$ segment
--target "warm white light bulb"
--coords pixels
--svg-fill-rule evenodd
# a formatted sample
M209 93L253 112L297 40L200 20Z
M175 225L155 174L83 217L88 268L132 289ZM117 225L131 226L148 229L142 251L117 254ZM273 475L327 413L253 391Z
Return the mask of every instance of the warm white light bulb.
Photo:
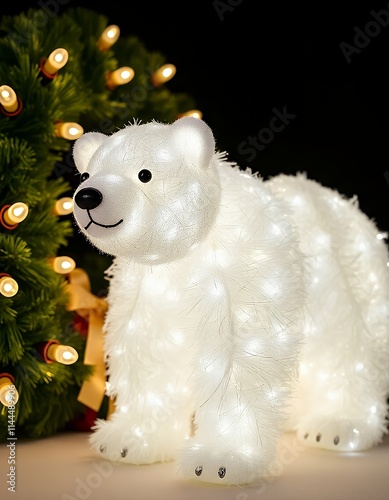
M75 140L79 138L84 132L83 127L77 123L69 122L60 122L55 124L54 129L54 136L61 137L68 140Z
M65 197L56 201L54 209L54 211L56 215L66 215L72 213L74 208L73 199L70 197Z
M12 204L8 209L4 211L3 216L4 221L9 225L12 226L21 222L24 221L28 214L28 207L25 203L21 202L17 202Z
M49 260L49 264L53 267L54 271L59 274L68 274L74 270L76 266L76 265L75 261L71 258L67 256L61 256Z
M16 111L18 107L18 103L17 96L15 92L11 87L6 85L2 85L1 87L0 85L0 103L6 111L11 113Z
M203 115L201 111L197 110L193 109L195 110L190 110L186 112L182 113L178 115L178 118L181 118L187 116L191 116L201 120Z
M112 89L119 85L123 85L130 82L133 78L135 74L133 68L125 66L106 74L106 83L108 88Z
M55 361L65 365L69 365L75 363L78 359L78 354L76 350L72 347L59 344L53 344L48 347L47 356L51 361Z
M128 81L129 78L131 73L127 70L122 70L124 71L121 71L120 75L122 80Z
M72 266L70 261L68 260L61 262L61 268L66 271L68 271Z
M4 296L5 297L12 297L16 295L19 289L18 284L12 277L8 276L2 276L4 277L0 277L0 294Z
M15 405L19 399L19 395L17 390L10 378L6 376L0 378L0 402L6 407Z
M111 27L107 30L106 34L107 38L111 41L113 41L115 38L118 32L118 31L117 27Z
M176 73L176 67L172 64L166 64L162 66L152 75L151 79L153 84L153 85L158 86L168 81L173 78Z
M110 48L118 39L120 35L120 30L118 26L116 25L109 25L103 32L100 37L98 41L98 46L100 50L106 50Z
M43 68L48 74L53 75L60 69L64 67L68 60L68 53L66 49L62 48L58 48L52 52L44 63Z

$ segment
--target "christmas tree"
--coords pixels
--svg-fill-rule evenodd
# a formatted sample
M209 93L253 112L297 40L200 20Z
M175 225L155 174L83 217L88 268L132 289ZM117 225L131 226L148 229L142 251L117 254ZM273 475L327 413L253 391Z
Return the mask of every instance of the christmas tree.
M75 231L72 216L72 194L78 181L72 160L71 148L74 140L86 131L97 131L108 134L135 120L171 122L183 114L195 114L193 99L184 93L172 93L166 84L176 71L175 66L167 63L161 53L149 51L136 36L120 37L120 27L109 25L107 16L81 7L71 9L49 20L40 9L31 9L19 15L2 17L0 27L0 325L0 439L6 439L11 414L19 436L38 438L48 436L64 428L85 413L85 406L78 398L82 385L94 374L95 366L85 363L84 357L88 336L88 320L69 306L72 274L81 269L89 279L89 298L95 294L97 303L104 298L104 272L110 264L110 257L96 254Z

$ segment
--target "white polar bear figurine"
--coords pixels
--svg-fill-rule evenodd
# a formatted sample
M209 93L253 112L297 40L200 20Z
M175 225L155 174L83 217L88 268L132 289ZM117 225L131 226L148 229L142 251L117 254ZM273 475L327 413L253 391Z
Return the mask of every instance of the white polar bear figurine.
M91 448L109 460L141 465L174 460L183 476L206 482L233 485L251 484L270 473L283 432L293 430L304 445L342 451L364 450L379 444L387 430L389 375L389 279L387 246L375 223L360 210L356 199L348 199L302 174L277 176L266 181L226 160L226 154L217 152L212 131L204 121L193 117L183 117L170 124L133 122L109 136L90 131L75 141L73 153L81 182L74 194L74 220L91 244L101 252L114 257L106 276L109 281L108 308L104 328L108 395L115 398L115 412L107 419L97 419L90 437Z

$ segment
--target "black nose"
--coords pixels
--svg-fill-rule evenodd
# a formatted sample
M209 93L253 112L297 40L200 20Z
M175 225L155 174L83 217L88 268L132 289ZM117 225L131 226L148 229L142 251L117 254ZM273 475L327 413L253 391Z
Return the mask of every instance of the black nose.
M90 210L96 208L102 201L103 197L101 192L94 188L84 188L79 191L75 196L75 201L78 206L82 209L88 209Z

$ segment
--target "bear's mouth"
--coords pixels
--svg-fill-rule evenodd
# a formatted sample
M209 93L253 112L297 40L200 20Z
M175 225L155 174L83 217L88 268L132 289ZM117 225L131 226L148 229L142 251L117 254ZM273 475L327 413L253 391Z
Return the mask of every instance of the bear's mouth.
M112 228L116 227L123 222L123 219L120 219L117 223L108 225L109 224L101 224L95 221L92 217L89 209L86 209L87 213L90 220L89 222L84 228L86 231L92 225L90 224L94 224L100 227L107 228Z

